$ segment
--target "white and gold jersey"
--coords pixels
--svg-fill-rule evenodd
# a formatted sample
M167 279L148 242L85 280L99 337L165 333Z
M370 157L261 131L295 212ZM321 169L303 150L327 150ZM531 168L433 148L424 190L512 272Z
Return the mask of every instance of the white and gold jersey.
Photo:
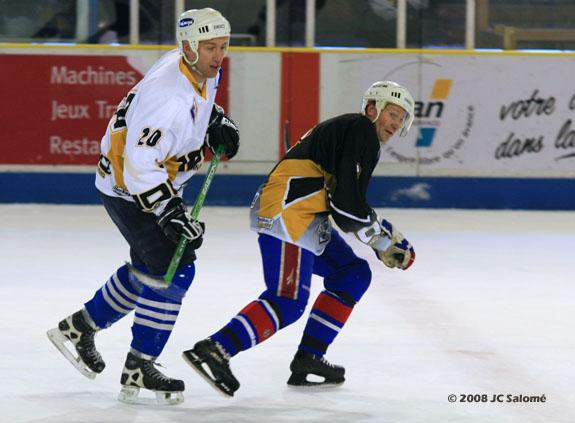
M159 214L171 197L182 194L183 188L192 175L201 167L204 159L202 148L220 77L208 79L201 89L176 49L167 53L155 63L145 76L127 95L119 105L109 124L101 143L101 154L96 177L96 186L102 193L135 202L142 210Z

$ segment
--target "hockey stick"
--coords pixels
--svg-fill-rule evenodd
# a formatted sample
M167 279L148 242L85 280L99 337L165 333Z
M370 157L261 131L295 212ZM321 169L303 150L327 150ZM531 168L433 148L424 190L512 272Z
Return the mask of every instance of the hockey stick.
M287 119L284 123L283 134L283 140L285 152L284 153L284 158L288 151L291 147L289 139L289 122Z
M173 278L185 251L185 249L188 243L188 239L183 236L181 236L166 273L163 277L155 277L139 270L129 263L126 263L130 272L143 284L151 287L163 289L168 288L171 284ZM220 162L224 147L221 145L213 156L204 181L191 212L191 217L196 220L206 198L207 193L215 174L217 168Z

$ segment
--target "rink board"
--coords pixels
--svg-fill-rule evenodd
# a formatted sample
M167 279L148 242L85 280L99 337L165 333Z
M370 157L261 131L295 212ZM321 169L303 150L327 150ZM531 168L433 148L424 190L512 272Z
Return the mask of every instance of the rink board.
M416 102L414 126L405 138L395 137L382 148L381 159L369 192L374 206L484 208L575 209L572 197L575 173L575 127L572 116L575 109L575 90L567 89L562 81L569 80L575 61L574 53L521 53L415 50L343 50L234 48L223 65L224 75L217 99L240 126L241 147L237 156L218 170L218 179L224 181L209 194L208 201L220 205L247 205L261 181L285 152L285 146L295 144L301 135L318 122L343 113L358 110L362 92L375 80L391 79L408 86ZM80 204L98 202L93 187L93 168L99 157L99 141L116 104L168 48L157 46L114 47L96 46L10 46L3 43L0 47L0 88L9 100L0 105L7 145L0 157L0 201ZM192 188L201 182L194 177Z

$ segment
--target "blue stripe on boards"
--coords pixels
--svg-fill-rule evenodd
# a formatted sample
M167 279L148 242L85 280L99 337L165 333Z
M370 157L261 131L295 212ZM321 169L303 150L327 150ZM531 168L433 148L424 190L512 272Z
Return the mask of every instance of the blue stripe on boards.
M545 210L575 210L575 179L563 178L495 178L461 177L410 177L381 176L373 178L368 195L368 202L374 207L492 209ZM9 172L0 172L0 203L91 204L101 204L94 184L95 175L91 173ZM248 207L258 186L265 180L265 175L227 175L216 175L205 202L206 206L231 206ZM202 174L191 179L184 196L188 203L192 204L204 178Z

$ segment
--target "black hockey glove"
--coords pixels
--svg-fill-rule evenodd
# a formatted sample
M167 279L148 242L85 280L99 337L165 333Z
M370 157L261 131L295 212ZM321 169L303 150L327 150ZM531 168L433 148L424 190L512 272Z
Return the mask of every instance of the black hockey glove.
M205 141L207 145L214 154L215 154L219 146L224 146L224 155L229 159L233 158L236 154L239 148L239 130L234 122L224 114L224 110L219 105L214 104L211 114Z
M178 197L173 197L168 203L163 211L158 218L158 224L166 236L174 243L178 243L181 236L187 238L190 247L197 250L202 244L205 227L204 223L190 217L187 213L182 199Z

